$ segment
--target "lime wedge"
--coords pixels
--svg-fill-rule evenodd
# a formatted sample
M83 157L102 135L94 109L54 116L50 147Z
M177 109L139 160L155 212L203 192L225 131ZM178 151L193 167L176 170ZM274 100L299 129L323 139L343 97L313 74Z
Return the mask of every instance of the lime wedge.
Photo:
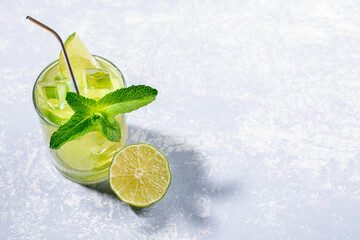
M85 68L99 68L100 66L99 64L91 54L87 48L83 43L80 38L76 33L72 33L68 38L65 43L65 48L68 55L69 60L76 79L82 78L83 73ZM60 71L63 76L69 77L69 73L66 64L62 51L60 52L59 65Z
M59 126L63 124L68 120L69 120L73 113L74 113L72 109L68 106L67 105L64 109L60 110L48 108L49 107L44 108L44 113L43 113L46 118L53 123Z
M162 199L166 192L171 182L171 175L168 161L163 154L154 147L148 144L141 143L141 144L128 145L120 150L114 157L109 170L109 179L110 185L114 193L124 202L137 207L146 207Z

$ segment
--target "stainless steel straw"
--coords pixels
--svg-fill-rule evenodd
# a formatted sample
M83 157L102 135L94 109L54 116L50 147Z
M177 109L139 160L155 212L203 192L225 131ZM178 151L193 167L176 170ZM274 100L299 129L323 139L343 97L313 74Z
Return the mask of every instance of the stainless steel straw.
M52 33L58 40L60 42L67 67L68 70L70 74L70 76L73 82L76 93L79 94L79 90L74 76L66 50L62 40L58 34L52 29L44 24L33 18L29 16L28 16L25 18L40 26Z

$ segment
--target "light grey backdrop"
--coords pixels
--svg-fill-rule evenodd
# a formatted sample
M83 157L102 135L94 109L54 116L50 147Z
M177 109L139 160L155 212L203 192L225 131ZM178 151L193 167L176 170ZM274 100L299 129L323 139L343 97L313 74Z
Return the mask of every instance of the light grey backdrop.
M360 1L264 1L155 1L151 4L146 1L51 1L0 1L0 239L317 239L360 239L360 78ZM92 53L105 57L115 63L123 72L128 84L147 84L160 90L155 103L128 115L130 143L145 142L155 145L168 157L173 177L172 183L164 199L147 209L133 209L116 198L105 184L87 187L69 181L59 175L51 165L31 99L32 86L37 76L46 65L58 57L59 45L52 35L24 19L28 15L35 17L57 30L64 39L76 30Z

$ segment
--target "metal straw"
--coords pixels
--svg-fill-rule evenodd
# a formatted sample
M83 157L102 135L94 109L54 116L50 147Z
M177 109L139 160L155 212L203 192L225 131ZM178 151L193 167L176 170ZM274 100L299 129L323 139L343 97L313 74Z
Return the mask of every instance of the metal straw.
M49 31L50 32L57 38L61 45L67 68L69 72L74 85L75 90L79 95L79 90L74 76L66 50L62 40L58 34L52 29L44 24L33 18L29 16L27 16L26 19L27 19Z

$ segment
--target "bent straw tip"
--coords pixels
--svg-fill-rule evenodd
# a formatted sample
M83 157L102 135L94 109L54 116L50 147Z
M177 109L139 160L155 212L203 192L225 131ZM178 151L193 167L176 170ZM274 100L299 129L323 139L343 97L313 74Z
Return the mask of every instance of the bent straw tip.
M63 51L66 63L66 65L70 74L70 76L73 82L76 91L79 95L79 92L77 84L75 78L73 74L69 60L67 56L65 47L59 35L52 29L44 24L29 16L27 16L26 19L28 19L32 22L47 30L53 34L57 39L60 43Z

